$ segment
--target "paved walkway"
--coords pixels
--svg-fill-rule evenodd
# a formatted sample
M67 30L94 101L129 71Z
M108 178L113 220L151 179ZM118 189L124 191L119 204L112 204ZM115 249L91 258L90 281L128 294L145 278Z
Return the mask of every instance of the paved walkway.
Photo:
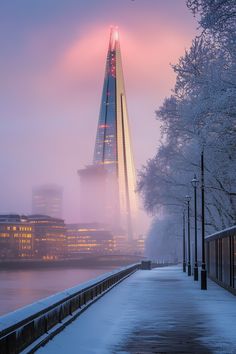
M229 293L212 282L209 282L209 289L201 292L199 282L195 282L177 267L156 268L151 271L139 271L124 281L95 303L62 332L53 339L44 347L37 351L38 354L119 354L134 353L138 354L151 353L212 353L231 354L236 353L236 297Z

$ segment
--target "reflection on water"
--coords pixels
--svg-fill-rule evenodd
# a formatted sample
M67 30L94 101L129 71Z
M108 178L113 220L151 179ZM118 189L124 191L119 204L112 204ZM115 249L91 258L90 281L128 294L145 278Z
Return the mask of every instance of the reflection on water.
M107 268L86 269L72 268L44 269L22 270L12 270L0 271L0 315L5 314L21 307L65 289L79 284L90 279L94 278L99 275L110 271L112 267Z

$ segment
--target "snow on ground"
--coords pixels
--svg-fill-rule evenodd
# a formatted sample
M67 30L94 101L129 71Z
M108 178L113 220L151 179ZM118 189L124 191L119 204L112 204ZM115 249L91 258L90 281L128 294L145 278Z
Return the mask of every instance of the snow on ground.
M207 291L201 291L199 282L195 282L177 267L156 268L151 271L139 271L122 282L85 311L75 321L43 347L36 352L40 354L68 354L77 353L81 354L148 353L217 353L231 354L236 353L236 297L209 280Z

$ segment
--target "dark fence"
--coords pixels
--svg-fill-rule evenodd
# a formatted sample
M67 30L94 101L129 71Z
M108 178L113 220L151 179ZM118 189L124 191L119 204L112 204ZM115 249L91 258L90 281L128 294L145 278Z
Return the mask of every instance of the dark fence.
M40 346L45 343L60 331L92 303L114 286L140 268L140 264L136 264L101 276L85 284L85 286L80 286L70 289L47 298L7 315L1 317L0 324L0 354L16 354L24 351L24 353L32 353Z
M227 289L236 295L236 226L227 229L216 233L206 237L207 255L207 265L209 277L215 281L220 285Z

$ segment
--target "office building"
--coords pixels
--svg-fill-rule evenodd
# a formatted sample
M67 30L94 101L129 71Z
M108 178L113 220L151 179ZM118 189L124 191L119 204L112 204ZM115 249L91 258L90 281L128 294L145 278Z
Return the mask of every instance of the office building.
M67 252L66 244L66 240L64 220L48 216L40 215L31 215L27 217L29 224L33 226L34 230L34 257L36 258L48 260L52 259L56 259L65 257Z
M42 215L46 215L57 218L61 218L62 216L63 193L63 191L61 187L54 185L41 185L43 186L38 186L33 188L32 195L32 214Z
M78 171L81 178L81 189L89 192L90 188L87 178L86 185L84 176L90 174L90 181L93 186L94 194L88 198L89 193L86 192L82 198L82 203L81 212L87 209L87 201L95 203L92 207L94 210L96 221L104 222L109 224L113 230L123 229L128 240L132 240L134 232L134 224L137 207L135 190L136 186L136 181L131 142L126 99L122 66L119 37L117 29L112 28L111 31L106 63L105 75L100 110L93 160L93 177L91 177L91 166L87 167L83 170ZM100 174L97 188L95 188L98 172L102 170L106 171ZM99 186L102 183L104 186L102 190ZM104 193L101 197L101 195L103 189ZM93 221L93 216L90 220Z
M0 259L7 259L28 258L32 258L34 253L34 230L33 225L30 224L27 217L14 214L7 215L0 215Z
M81 224L70 224L66 225L67 240L68 254L71 257L75 257L82 253L101 254L111 254L114 250L114 243L113 234L108 230L103 225L95 223L85 223Z

